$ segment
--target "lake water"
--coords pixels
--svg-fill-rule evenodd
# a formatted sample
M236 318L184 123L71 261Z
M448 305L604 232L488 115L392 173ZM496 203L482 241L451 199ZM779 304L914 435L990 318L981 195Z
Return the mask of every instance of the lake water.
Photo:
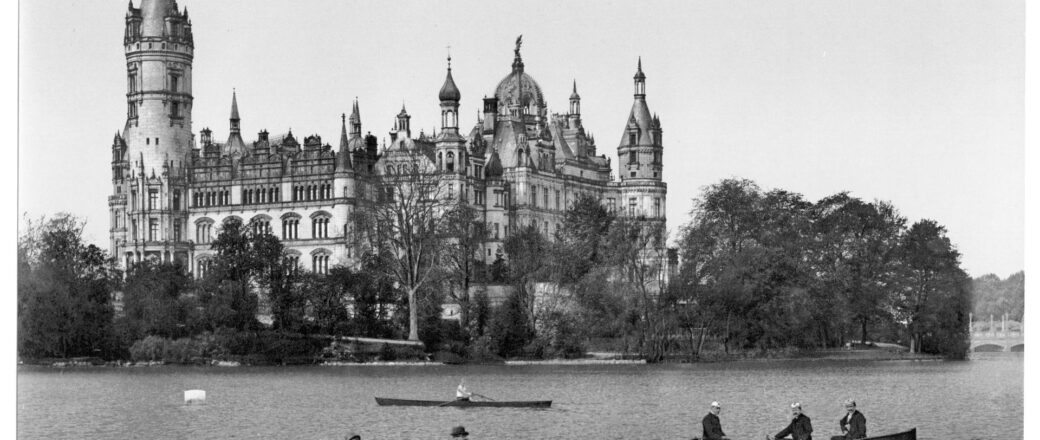
M812 421L816 440L838 434L837 420L843 415L842 400L853 397L867 418L868 434L879 435L917 427L921 439L1015 439L1023 437L1023 359L1021 354L999 353L964 362L852 361L764 361L683 365L632 365L260 367L219 368L211 367L87 368L59 369L23 366L18 369L17 435L21 439L257 439L343 439L348 432L357 432L365 439L446 439L452 426L464 424L472 439L551 438L586 439L688 439L701 433L700 421L712 399L722 402L722 427L732 439L760 439L785 427L789 403L799 401ZM425 399L450 399L463 376L470 390L500 400L554 400L551 409L377 407L373 396ZM205 405L183 405L183 390L204 389L208 398Z

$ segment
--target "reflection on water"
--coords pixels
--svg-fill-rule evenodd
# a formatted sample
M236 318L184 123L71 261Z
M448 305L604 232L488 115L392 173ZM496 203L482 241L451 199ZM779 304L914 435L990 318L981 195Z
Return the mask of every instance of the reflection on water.
M464 425L474 439L541 438L612 438L673 439L700 436L700 421L712 399L722 402L722 427L732 439L758 439L785 426L788 403L798 400L813 421L815 437L825 439L837 434L842 400L852 396L868 419L868 434L875 435L917 427L921 439L1023 438L1023 359L1020 353L984 355L967 362L770 361L687 365L340 367L253 367L231 368L185 367L52 369L21 367L18 374L18 438L27 439L205 438L209 439L248 438L342 439L347 432L359 432L364 439L447 439L451 426ZM373 396L427 399L451 399L459 379L465 377L469 390L500 400L554 400L551 410L516 409L377 407ZM183 390L206 389L206 405L183 405Z

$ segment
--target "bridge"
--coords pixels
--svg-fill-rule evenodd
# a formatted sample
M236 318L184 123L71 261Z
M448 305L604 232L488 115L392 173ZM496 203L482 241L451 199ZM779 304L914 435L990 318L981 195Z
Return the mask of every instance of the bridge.
M972 352L1024 352L1024 326L1021 322L1009 320L1005 314L997 321L991 316L989 321L971 321L971 340L970 347Z

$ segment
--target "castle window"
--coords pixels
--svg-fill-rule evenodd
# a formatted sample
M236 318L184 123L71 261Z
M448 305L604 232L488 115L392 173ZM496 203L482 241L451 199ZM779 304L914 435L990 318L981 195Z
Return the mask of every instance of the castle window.
M629 216L635 216L636 208L636 198L630 198L629 201L629 208L628 212Z
M182 220L176 219L173 223L173 241L182 241Z
M607 198L607 205L609 212L613 213L616 212L616 200L613 198Z
M178 189L173 192L173 209L176 210L180 210L181 208L181 193Z
M448 199L453 199L454 197L454 184L450 183L449 183L447 187L448 190L447 195Z
M293 274L297 273L299 264L299 255L286 255L287 266L286 270L287 274Z
M438 155L438 168L440 169L444 169L444 163L443 152L439 152Z
M158 231L159 226L158 219L153 218L149 220L149 224L148 241L154 241L158 240L159 236Z
M146 145L150 145L150 139L152 138L146 138Z
M530 203L533 207L537 207L537 188L535 185L531 185L530 190L531 191L530 196Z
M474 196L475 202L477 205L482 206L485 204L485 192L481 190L475 190L474 192Z
M555 192L555 208L556 210L560 210L560 192L561 191L557 190Z
M493 206L498 207L502 206L503 196L501 191L496 190L494 192L495 198L495 202Z
M479 165L475 165L473 169L474 171L474 177L480 179L484 178L482 176L483 167Z
M631 145L635 145L637 141L636 140L636 133L634 132L630 132L629 135L629 144Z
M660 217L661 202L660 198L654 198L654 206L653 213L654 217Z
M547 208L550 206L549 203L549 191L548 187L544 187L543 190L543 207Z
M455 157L453 152L448 152L447 155L447 171L454 171L455 165Z
M131 193L131 210L136 210L137 208L137 198L136 194L137 194L136 190L132 190Z
M158 200L158 189L149 189L148 194L148 209L153 210L158 209L159 205Z
M211 242L212 238L212 220L208 221L201 221L196 223L196 242L200 244L207 244Z
M637 163L637 153L634 151L630 151L629 154L629 159L628 163L631 164Z
M496 240L500 239L499 227L499 223L495 222L497 223L494 223L494 239Z
M312 238L328 238L328 230L329 218L324 216L321 216L312 218Z
M171 103L171 116L175 118L181 117L180 116L180 107L178 102L175 102Z
M132 239L136 241L138 238L138 224L136 219L133 219L131 224L132 226L131 231L131 235Z
M298 239L299 218L283 218L282 223L282 236L283 240L293 240Z

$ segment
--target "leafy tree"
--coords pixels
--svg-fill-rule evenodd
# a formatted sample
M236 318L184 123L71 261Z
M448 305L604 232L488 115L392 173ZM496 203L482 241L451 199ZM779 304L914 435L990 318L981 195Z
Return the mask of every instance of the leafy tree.
M472 283L482 268L480 262L477 257L481 256L488 233L486 225L476 210L467 204L457 204L446 215L447 242L445 246L445 257L450 269L447 276L449 296L460 306L460 323L465 327L468 323L469 301L470 303L469 291Z
M28 221L18 244L18 351L20 356L35 357L62 357L95 355L110 356L118 349L108 343L113 340L113 313L111 294L118 287L121 276L114 263L100 248L83 243L82 236L84 222L69 214L60 214L48 220L42 218L37 222Z
M187 324L194 321L194 303L188 294L192 286L192 280L186 269L180 262L166 263L145 260L130 267L124 283L123 294L123 319L134 340L150 335L168 338L179 338L187 336L193 329Z
M925 351L944 354L954 357L963 357L969 345L968 316L970 309L970 281L959 265L959 254L946 235L946 229L935 221L926 219L913 224L903 238L900 248L901 282L895 306L899 320L906 323L911 350L915 352Z
M544 276L544 272L548 266L548 260L544 257L548 254L550 246L548 242L535 225L533 224L521 227L505 239L503 247L508 259L509 277L516 289L518 300L526 317L524 321L529 325L534 326L534 283Z
M606 236L615 217L592 195L582 194L574 202L569 209L565 212L562 229L556 233L556 239L552 251L552 278L562 284L571 284L579 281L596 266L604 264L604 259L601 253L601 242Z

